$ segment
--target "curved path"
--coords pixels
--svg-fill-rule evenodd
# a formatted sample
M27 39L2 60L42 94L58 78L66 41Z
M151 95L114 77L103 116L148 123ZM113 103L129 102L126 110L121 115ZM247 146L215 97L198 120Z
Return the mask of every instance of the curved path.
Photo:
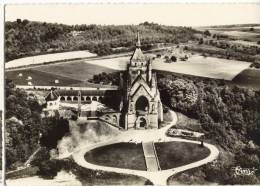
M89 151L98 147L123 142L136 143L152 141L155 142L167 142L174 141L185 142L199 144L201 143L199 141L195 141L178 138L168 137L164 134L171 126L176 124L177 120L176 114L172 111L173 118L174 118L170 125L167 126L160 129L142 130L133 130L122 132L122 134L109 141L97 143L98 144L87 145L76 151L72 155L72 156L76 163L83 167L90 169L106 171L124 174L137 175L146 178L151 181L155 185L167 185L167 181L169 177L180 172L206 164L214 160L218 157L219 153L218 149L213 145L204 142L204 146L210 150L210 155L202 160L198 161L182 166L175 168L153 172L137 170L127 169L112 167L102 166L90 163L85 160L84 155Z

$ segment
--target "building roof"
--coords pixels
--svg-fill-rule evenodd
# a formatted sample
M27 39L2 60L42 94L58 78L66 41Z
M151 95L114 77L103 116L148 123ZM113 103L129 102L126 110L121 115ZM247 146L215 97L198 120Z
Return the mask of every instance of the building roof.
M141 50L141 44L139 34L138 32L137 37L136 48L133 54L130 59L130 61L145 61L145 57Z
M108 90L80 90L81 96L104 96L107 91ZM61 96L78 96L79 94L79 90L57 90L57 93Z
M133 54L130 59L132 61L138 61L136 62L141 61L145 61L145 57L140 48L136 48Z
M53 101L57 100L59 96L58 95L56 91L51 90L51 92L46 96L45 100L48 101Z

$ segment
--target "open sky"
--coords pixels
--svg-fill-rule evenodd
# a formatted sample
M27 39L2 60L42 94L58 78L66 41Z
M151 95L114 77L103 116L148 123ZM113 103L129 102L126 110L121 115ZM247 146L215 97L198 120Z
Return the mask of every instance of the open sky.
M138 24L145 21L168 25L185 26L201 26L216 25L235 24L256 23L260 23L260 4L238 4L234 3L226 4L222 4L218 3L214 4L193 4L189 3L169 4L155 4L76 4L72 5L70 4L26 5L6 5L5 10L5 21L13 21L18 18L36 21L62 23L71 25L76 24L113 24L117 25L130 24Z

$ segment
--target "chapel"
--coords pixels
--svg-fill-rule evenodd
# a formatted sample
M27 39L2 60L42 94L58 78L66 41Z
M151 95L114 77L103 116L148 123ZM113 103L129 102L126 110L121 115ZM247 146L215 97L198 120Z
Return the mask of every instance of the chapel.
M140 38L138 32L136 46L135 50L130 59L130 61L127 66L127 71L124 79L121 76L121 86L124 92L121 104L122 117L123 126L126 130L132 128L136 129L159 128L159 124L163 119L163 111L162 104L160 98L160 94L157 86L157 82L156 73L152 71L152 67L151 60L146 58L143 53L141 49L141 45Z

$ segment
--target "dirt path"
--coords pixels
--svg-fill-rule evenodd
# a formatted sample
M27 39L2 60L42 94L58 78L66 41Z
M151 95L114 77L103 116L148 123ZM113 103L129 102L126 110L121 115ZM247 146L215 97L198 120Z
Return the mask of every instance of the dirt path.
M202 160L198 161L179 167L166 170L156 171L153 172L149 171L142 171L138 170L126 169L111 167L102 166L93 164L86 161L84 157L85 153L95 148L116 143L125 142L133 143L150 142L148 141L157 142L166 142L175 141L192 143L196 144L200 144L200 141L195 141L178 138L174 138L166 136L165 133L171 126L176 124L177 120L177 115L173 112L172 113L174 119L171 124L165 127L160 129L142 130L131 130L122 132L122 134L109 141L102 142L97 144L87 145L76 151L72 155L72 156L76 163L83 167L90 169L99 170L118 173L126 174L135 175L146 178L151 181L155 185L167 185L167 181L169 177L180 172L200 166L208 163L214 160L218 157L219 153L218 149L213 145L205 143L204 142L204 146L210 150L210 155Z

